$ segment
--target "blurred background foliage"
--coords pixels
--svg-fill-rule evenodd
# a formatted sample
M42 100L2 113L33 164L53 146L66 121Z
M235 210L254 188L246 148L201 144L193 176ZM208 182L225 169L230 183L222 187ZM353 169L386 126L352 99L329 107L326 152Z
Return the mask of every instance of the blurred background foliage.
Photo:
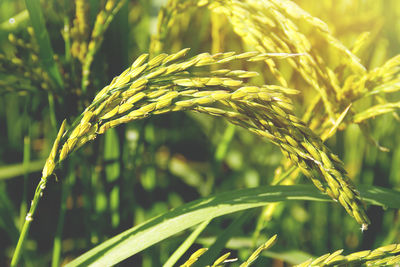
M32 227L22 262L23 266L47 266L51 261L55 265L67 262L115 234L190 201L216 193L271 184L285 170L286 162L277 147L242 129L229 125L226 121L195 113L175 113L152 117L107 131L105 135L71 155L50 181ZM54 61L62 76L62 88L41 66L40 46L34 35L24 0L0 0L0 256L0 266L8 265L40 173L62 119L67 117L70 123L79 115L97 92L131 64L135 58L151 49L158 52L151 44L152 35L156 34L158 15L161 7L167 4L164 0L126 0L103 35L104 39L94 56L87 90L82 90L82 67L85 60L78 42L87 42L99 11L104 9L104 1L90 0L86 14L87 27L81 35L74 31L75 13L80 1L53 0L40 2L54 55ZM369 230L362 233L353 219L338 205L322 202L290 202L276 204L271 214L268 209L258 209L248 214L230 235L225 247L241 260L246 259L259 244L278 233L278 242L272 249L262 254L253 266L279 266L302 262L312 255L316 256L342 248L348 253L373 248L400 241L399 211L372 206L367 210L372 222ZM347 47L354 47L361 39L363 44L355 53L368 70L381 65L400 51L400 2L395 0L325 0L316 2L311 0L295 0L300 7L327 23L334 36ZM381 151L367 139L355 124L350 124L325 142L344 162L350 177L358 184L374 185L400 190L400 135L398 117L389 113L370 120L370 136L390 152ZM233 31L226 18L212 13L206 8L195 7L175 16L173 26L163 40L162 52L174 52L189 46L191 55L203 52L244 51L250 50ZM148 249L124 262L138 266L161 266L191 232L185 231ZM315 91L296 74L290 64L282 60L278 67L290 86L302 91L294 100L296 112L300 117L305 113ZM210 246L215 240L239 215L235 214L213 220L183 258L187 259L197 248ZM324 60L333 66L338 62L337 55L332 56L329 47L312 34L313 29L309 27L309 40ZM276 81L261 63L250 67L263 74L260 80L273 85ZM391 95L392 102L399 101L399 93ZM234 63L246 69L245 63ZM302 178L299 183L310 183ZM318 134L318 124L313 127ZM358 103L368 106L372 103Z

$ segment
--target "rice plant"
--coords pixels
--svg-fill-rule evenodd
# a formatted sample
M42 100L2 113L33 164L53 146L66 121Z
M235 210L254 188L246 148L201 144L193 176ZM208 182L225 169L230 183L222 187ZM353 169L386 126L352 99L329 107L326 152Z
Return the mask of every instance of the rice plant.
M0 266L115 266L373 266L400 264L399 222L400 192L398 139L400 59L397 18L399 6L398 1L325 0L318 4L308 0L201 0L129 1L125 0L85 1L4 0L0 5L0 92L2 99L0 118L2 124L0 158L0 232L2 249Z

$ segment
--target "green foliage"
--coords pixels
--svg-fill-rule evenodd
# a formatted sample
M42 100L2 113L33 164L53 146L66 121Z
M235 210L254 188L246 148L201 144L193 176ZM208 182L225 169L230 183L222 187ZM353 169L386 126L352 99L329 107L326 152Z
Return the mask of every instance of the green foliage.
M400 203L399 130L400 28L396 23L400 4L396 1L354 0L322 1L317 5L312 0L202 0L128 1L124 0L74 1L4 0L0 4L0 265L23 266L101 266L121 263L138 266L267 266L285 263L302 266L377 266L398 264L400 260Z

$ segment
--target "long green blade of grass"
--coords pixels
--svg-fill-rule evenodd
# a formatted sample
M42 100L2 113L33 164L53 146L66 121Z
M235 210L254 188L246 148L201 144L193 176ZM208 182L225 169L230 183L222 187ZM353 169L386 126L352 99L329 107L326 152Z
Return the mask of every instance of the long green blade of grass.
M29 162L29 164L19 163L15 164L11 164L3 166L0 166L0 180L10 179L16 177L24 175L26 173L38 172L41 171L45 162L45 159L39 159L41 160L37 160Z
M224 215L248 209L259 207L271 202L297 200L324 201L329 201L329 198L318 191L314 187L307 185L296 185L294 186L271 186L240 190L228 192L191 202L121 233L92 249L66 265L67 267L82 266L109 266L117 263L163 240L173 235L196 225L204 221ZM400 208L400 193L392 190L369 186L360 188L360 192L366 202L391 208Z
M64 87L63 81L60 73L54 60L53 50L50 41L49 35L45 25L44 17L42 11L39 0L25 0L26 5L32 25L34 32L36 38L38 43L39 49L39 56L44 68L54 82L57 86L56 90L59 90Z

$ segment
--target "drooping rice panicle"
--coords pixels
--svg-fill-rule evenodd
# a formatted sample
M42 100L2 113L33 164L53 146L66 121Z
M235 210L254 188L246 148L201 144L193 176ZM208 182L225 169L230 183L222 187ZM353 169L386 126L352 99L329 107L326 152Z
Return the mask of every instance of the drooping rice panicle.
M386 35L372 46L371 38L377 40L384 21L376 10L351 21L341 16L337 24L328 20L331 16L336 21L339 9L353 10L361 1L324 1L320 4L327 6L334 12L326 14L316 12L320 7L310 9L310 1L270 0L169 0L159 15L158 31L151 42L149 55L142 55L124 72L101 91L67 131L63 122L42 172L42 176L25 220L11 265L16 266L39 200L50 176L54 173L56 165L64 160L72 153L110 128L150 116L178 111L192 111L223 118L268 140L280 147L287 160L283 165L295 164L288 170L287 179L283 175L270 183L294 183L296 173L301 170L319 189L341 203L349 214L357 219L364 231L368 223L360 197L347 175L342 162L322 142L352 123L357 123L368 141L385 151L371 136L369 127L372 119L383 114L391 113L397 119L400 106L396 94L400 89L400 56L396 56L381 64L392 51L386 48ZM106 0L98 15L94 14L95 25L90 38L89 33L89 3L84 1L75 0L75 15L70 36L65 37L65 58L62 52L54 57L66 88L74 89L68 92L58 91L48 74L41 69L40 64L47 62L38 58L39 45L21 39L21 28L14 27L8 41L16 51L9 51L10 45L1 43L6 52L0 55L0 71L5 79L0 79L0 94L14 92L25 94L49 92L50 115L53 126L57 125L57 116L65 112L55 112L57 106L66 109L63 100L81 96L76 84L81 82L83 91L87 91L91 65L104 37L108 25L126 0ZM377 266L398 264L400 260L398 243L372 251L363 251L344 256L341 249L306 262L305 266L328 266L347 264ZM289 95L298 93L289 86L304 91L301 108L307 107L302 121L294 115ZM206 53L187 59L185 49L170 55L161 53L191 45L195 50L200 46L205 50L210 48L212 55ZM175 37L196 25L195 19L201 20L201 30L204 35L187 43L186 36ZM264 75L252 80L258 73L246 70L255 61L262 61L268 69ZM71 10L65 1L64 26L69 27ZM153 5L141 0L135 16L141 17L142 11ZM221 265L229 261L227 253L215 261L213 266ZM24 164L29 161L29 145L24 146ZM244 51L259 50L240 54L217 52L226 50ZM272 203L265 211L266 216L271 215L276 204ZM201 249L186 265L192 265L202 253ZM384 6L372 2L367 8L377 10ZM249 265L263 249L259 248L248 260ZM144 14L143 21L154 18L154 14ZM255 80L259 83L277 83L281 85L254 85ZM316 90L319 94L307 95L309 88ZM244 59L240 67L231 61ZM320 14L326 23L310 14ZM138 46L143 50L147 44L147 40ZM29 114L29 98L24 112ZM286 57L289 64L276 60ZM7 23L12 24L18 17L12 17ZM68 117L77 110L67 110ZM71 53L79 62L70 60ZM83 80L75 70L82 71ZM233 30L237 36L227 36ZM380 66L366 70L365 66ZM351 34L342 34L343 28ZM14 120L7 117L8 124ZM32 40L32 31L27 28ZM73 43L70 51L70 37ZM229 67L221 68L227 62ZM277 80L270 81L271 75ZM141 27L136 24L135 31ZM361 26L365 29L350 26ZM4 29L5 22L0 25Z
M374 84L388 84L380 88L380 91L397 91L398 78L395 74L398 70L398 61L397 57L390 60L381 67L368 72L360 62L359 58L354 54L369 36L365 33L357 39L353 46L352 51L344 46L339 40L335 38L325 23L319 19L309 14L292 1L287 0L283 1L267 0L269 1L253 0L240 1L232 0L205 0L197 2L197 6L208 6L213 12L225 15L231 23L234 31L246 42L252 45L261 52L269 51L302 54L302 57L294 57L287 60L300 73L306 82L319 92L319 96L314 103L323 102L325 110L329 116L324 116L324 110L312 112L316 106L310 106L307 114L316 113L310 126L314 129L318 128L318 134L325 136L331 135L333 127L338 128L338 121L343 124L347 121L340 117L345 111L349 104L369 94ZM319 38L319 42L324 42L337 53L340 59L340 65L336 71L319 55L320 51L314 48L309 39L308 26L316 30L312 33ZM165 7L169 14L178 14L186 11L185 7L192 6L196 4L191 1L183 1L175 0L169 2ZM286 87L288 83L280 73L273 58L264 60L271 72L281 84ZM167 37L169 29L163 26L173 22L175 16L160 16L158 34ZM347 69L350 75L343 75L343 69ZM350 115L355 112L349 112L348 122L353 122ZM381 109L382 114L390 111ZM380 75L385 75L384 79Z
M172 55L161 54L149 60L146 55L141 56L125 71L99 92L92 103L82 114L70 130L60 152L59 161L63 161L69 154L108 129L129 122L155 114L187 110L192 110L216 116L225 117L230 121L272 141L280 147L286 156L299 166L306 176L310 178L318 189L329 194L333 199L338 200L353 217L365 228L369 221L366 216L358 193L347 176L342 163L302 121L292 114L290 101L286 95L297 91L278 86L256 86L246 83L243 77L252 77L255 73L235 70L214 71L205 76L204 67L228 62L236 59L263 60L273 57L287 57L291 54L259 54L250 52L241 54L230 53L220 53L213 55L204 53L185 60L186 49Z
M343 58L352 67L362 73L365 71L364 67L360 64L358 58L340 43L337 39L333 37L325 23L310 15L291 1L259 1L255 0L241 1L228 0L224 1L208 1L209 7L215 12L224 14L229 18L234 30L245 42L249 43L262 52L266 52L270 51L292 53L302 53L306 56L299 58L295 58L288 60L292 65L303 77L310 85L320 93L326 109L330 117L334 117L334 110L333 105L338 90L338 86L329 74L331 71L322 61L320 57L313 49L306 36L296 24L296 20L301 18L303 23L308 23L310 27L315 27L322 39L330 45L337 49L339 53L346 54ZM271 72L275 73L278 80L282 80L277 69ZM266 62L272 71L272 65Z

